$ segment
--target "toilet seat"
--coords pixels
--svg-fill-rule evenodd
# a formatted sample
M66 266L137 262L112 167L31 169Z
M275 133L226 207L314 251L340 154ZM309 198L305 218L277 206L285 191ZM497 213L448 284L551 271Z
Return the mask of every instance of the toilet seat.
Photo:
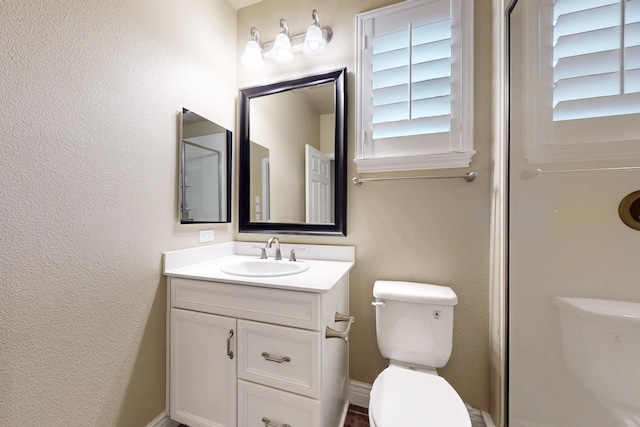
M375 380L371 391L369 411L372 426L379 427L427 427L431 426L444 427L472 427L469 414L461 398L446 380L439 376L392 366L385 369Z

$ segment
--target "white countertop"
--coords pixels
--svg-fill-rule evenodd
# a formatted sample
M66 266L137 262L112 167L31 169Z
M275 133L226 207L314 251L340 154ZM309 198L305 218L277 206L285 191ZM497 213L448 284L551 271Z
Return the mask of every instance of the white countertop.
M308 264L310 268L303 272L290 275L270 277L254 277L231 275L221 271L221 266L249 259L259 259L260 251L256 246L263 247L265 243L249 242L228 242L223 244L202 246L190 249L167 252L163 253L164 267L163 274L168 276L209 281L218 281L228 283L312 292L327 292L353 267L355 259L355 248L351 246L305 245L281 243L281 250L283 258L282 262L288 262L289 251L295 247L297 259ZM273 248L267 250L268 258L273 258Z

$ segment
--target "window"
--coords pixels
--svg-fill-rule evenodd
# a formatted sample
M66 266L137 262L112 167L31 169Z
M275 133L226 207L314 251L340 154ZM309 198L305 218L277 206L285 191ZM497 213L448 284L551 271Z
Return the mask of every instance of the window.
M640 141L637 130L640 117L640 0L541 0L529 3L527 26L523 46L525 57L530 60L528 84L523 95L533 100L524 112L538 118L536 125L525 131L528 161L532 163L560 161L605 160L640 157Z
M640 1L618 0L586 0L581 1L557 0L553 8L553 121L562 121L640 113Z
M469 166L473 153L473 60L472 45L473 35L472 14L473 1L463 0L436 0L432 1L408 1L358 15L356 127L360 133L357 138L355 163L359 172L428 169Z

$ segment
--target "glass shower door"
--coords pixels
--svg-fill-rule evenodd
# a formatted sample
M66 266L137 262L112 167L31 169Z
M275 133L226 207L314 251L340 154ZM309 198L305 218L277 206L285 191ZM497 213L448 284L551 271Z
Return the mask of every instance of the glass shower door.
M514 4L509 15L510 128L509 132L508 335L508 427L640 427L640 207L640 173L640 0L521 0Z

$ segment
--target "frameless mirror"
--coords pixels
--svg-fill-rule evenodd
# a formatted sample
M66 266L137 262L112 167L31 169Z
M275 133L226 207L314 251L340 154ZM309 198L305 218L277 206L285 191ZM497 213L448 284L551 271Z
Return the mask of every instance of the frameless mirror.
M221 223L230 222L231 214L231 154L232 132L193 112L183 108L181 116L180 143L179 215L181 224L200 223Z
M239 231L290 234L346 235L346 69L333 71L262 86L241 89L239 95L239 137L240 151L239 174Z

